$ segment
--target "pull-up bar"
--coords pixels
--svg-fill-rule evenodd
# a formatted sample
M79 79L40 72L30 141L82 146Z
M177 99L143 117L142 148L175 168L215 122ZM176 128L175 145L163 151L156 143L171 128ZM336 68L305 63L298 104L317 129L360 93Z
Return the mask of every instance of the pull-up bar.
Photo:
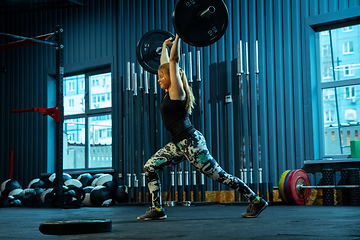
M7 33L0 33L0 35L12 37L17 39L21 39L21 40L0 45L0 51L3 51L12 49L16 48L21 47L32 45L38 43L46 44L51 45L57 46L58 44L54 42L49 41L49 40L54 34L55 33L44 34L46 35L37 36L32 38L15 35Z

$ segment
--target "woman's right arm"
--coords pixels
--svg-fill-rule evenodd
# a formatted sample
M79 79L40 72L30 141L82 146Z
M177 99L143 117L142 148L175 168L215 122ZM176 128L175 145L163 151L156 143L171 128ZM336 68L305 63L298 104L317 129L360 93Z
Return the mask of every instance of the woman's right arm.
M165 63L168 63L169 62L169 58L168 47L171 47L172 45L171 38L167 39L163 42L163 44L161 52L160 63L161 65Z

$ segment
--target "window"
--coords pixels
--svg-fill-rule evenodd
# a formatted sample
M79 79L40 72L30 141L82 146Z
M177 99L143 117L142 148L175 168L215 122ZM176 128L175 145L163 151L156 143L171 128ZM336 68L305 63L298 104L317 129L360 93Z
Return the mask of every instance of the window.
M350 99L355 98L355 88L356 90L355 86L348 86L350 87L345 87L345 97L346 99Z
M111 107L111 73L107 73L103 74L95 75L89 77L89 79L92 84L90 88L90 99L92 99L92 101L90 104L90 109L94 109Z
M85 84L84 79L81 79L80 82L80 90L85 90Z
M326 82L326 79L332 79L333 77L332 71L331 67L325 67L321 70L323 71L322 73L322 77Z
M68 76L64 78L65 85L69 91L64 90L64 102L70 103L64 109L64 130L67 142L64 147L64 157L63 164L64 169L82 169L105 168L112 167L112 142L111 91L111 73L105 70L101 71L87 72L86 73L73 76ZM75 88L70 91L72 85Z
M68 90L70 91L74 91L74 85L75 85L73 81L69 81L68 84Z
M344 32L349 32L353 30L352 26L348 26L346 27L345 27L341 30Z
M329 88L331 89L323 89L323 100L326 101L334 101L335 97L335 93L333 88Z
M74 99L69 99L69 108L73 108L74 106Z
M333 122L333 116L332 118L333 114L333 111L329 110L330 111L325 111L324 116L325 120L324 118L325 122L330 123L328 122Z
M90 168L101 167L108 167L112 165L110 161L111 157L110 153L111 153L112 136L106 134L107 131L111 131L112 125L111 119L111 115L103 115L101 116L89 117L89 131L90 149L89 166Z
M68 103L68 107L64 106L64 116L79 114L85 113L85 109L83 107L82 103L84 99L85 95L85 88L81 90L81 82L85 82L85 74L80 75L65 77L63 81L64 82L64 86L68 86L66 90L65 88L64 95L64 103ZM75 86L80 87L77 89L75 89Z
M330 47L329 45L324 45L322 51L322 57L327 57L331 56Z
M355 75L354 74L354 72L352 70L351 65L346 65L348 66L344 66L344 76L347 77Z
M352 41L348 41L348 42L343 43L343 54L349 54L354 52L353 47L353 43Z
M350 152L349 144L351 140L355 140L360 128L360 103L357 97L360 93L360 43L360 24L337 28L332 28L330 25L328 30L317 32L317 46L319 46L317 50L319 71L318 72L318 86L322 95L320 99L322 110L323 127L320 133L323 138L323 148L321 151L322 156L334 156L339 155L348 156Z
M85 118L75 118L73 119L68 119L64 120L64 131L67 137L67 145L64 146L64 150L63 169L74 169L85 168Z

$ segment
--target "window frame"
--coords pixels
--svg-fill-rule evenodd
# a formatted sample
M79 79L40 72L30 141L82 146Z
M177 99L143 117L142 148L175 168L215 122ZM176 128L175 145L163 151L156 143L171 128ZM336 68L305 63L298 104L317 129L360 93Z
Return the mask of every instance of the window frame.
M325 13L305 18L304 23L305 34L304 35L305 40L304 45L304 66L303 70L304 82L304 105L307 106L304 110L304 116L305 138L308 139L304 144L305 152L305 158L308 160L312 160L333 158L341 160L346 160L349 155L338 155L326 156L324 147L325 143L324 132L324 113L322 105L322 89L327 88L340 87L359 84L360 78L343 80L334 82L321 82L320 65L318 59L320 47L318 41L318 32L359 24L360 6L352 8L345 9L334 12Z
M88 170L112 169L114 165L111 161L111 166L103 167L90 167L90 152L89 123L89 119L92 117L110 115L112 116L112 105L109 107L90 109L90 95L91 84L89 80L91 76L101 74L107 73L111 73L111 67L104 67L102 68L92 69L64 75L64 79L66 77L78 75L85 74L84 82L85 84L85 90L84 99L85 107L84 113L73 114L64 116L64 121L71 119L85 118L85 168L63 168L68 172L72 172ZM110 147L112 148L113 143Z

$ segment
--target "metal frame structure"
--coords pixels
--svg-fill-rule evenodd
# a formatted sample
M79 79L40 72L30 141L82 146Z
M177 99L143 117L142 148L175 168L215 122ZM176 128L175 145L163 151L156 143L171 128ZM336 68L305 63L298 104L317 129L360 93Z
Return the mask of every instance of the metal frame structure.
M64 75L63 56L63 29L58 25L55 29L54 33L47 34L31 38L5 33L0 33L0 35L7 36L17 39L21 39L18 41L12 42L5 44L0 45L0 51L3 51L26 46L32 45L38 43L50 45L55 46L56 54L56 106L53 108L47 108L49 109L35 107L28 109L12 110L11 113L27 112L31 111L36 112L41 112L45 115L48 115L55 119L56 125L56 147L55 151L56 155L55 163L56 169L56 176L63 176L63 126L64 118L63 95L63 79ZM62 189L63 182L62 177L56 177L54 182L55 186L54 189L56 199L61 201ZM54 38L54 41L51 40Z

